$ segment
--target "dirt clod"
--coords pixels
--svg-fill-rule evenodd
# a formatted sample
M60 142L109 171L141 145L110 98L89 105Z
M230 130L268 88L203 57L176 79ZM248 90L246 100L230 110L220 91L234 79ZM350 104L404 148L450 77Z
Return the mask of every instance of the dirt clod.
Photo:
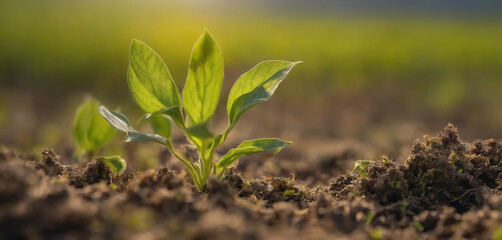
M55 176L60 175L64 172L64 167L61 165L59 161L61 157L56 154L51 150L46 149L42 151L42 154L43 158L41 163L37 164L36 168L38 169L42 169L46 174L50 176Z

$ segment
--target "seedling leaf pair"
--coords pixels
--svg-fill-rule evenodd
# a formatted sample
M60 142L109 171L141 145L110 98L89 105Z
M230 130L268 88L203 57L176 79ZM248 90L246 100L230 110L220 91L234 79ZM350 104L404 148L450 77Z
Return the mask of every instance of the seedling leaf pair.
M125 142L141 141L153 141L163 144L171 150L176 158L183 162L198 189L202 191L205 183L212 174L221 177L227 168L233 164L241 156L267 151L278 152L283 148L291 143L275 138L268 138L245 141L236 148L232 149L217 162L214 158L215 149L223 143L243 113L259 103L268 100L290 71L299 62L275 61L269 61L263 62L241 76L232 88L228 98L227 107L229 125L222 134L214 134L211 121L218 103L223 79L223 60L220 48L209 33L205 31L201 38L195 43L190 60L188 74L182 96L183 100L182 105L180 95L166 66L158 54L144 43L137 40L132 41L130 55L130 61L128 73L128 84L132 95L137 103L146 113L139 121L150 120L155 134L144 134L133 129L124 115L110 110L103 106L98 109L101 115L116 129L126 133ZM195 146L199 152L200 159L193 161L184 158L172 147L170 139L171 130L169 118L175 123Z

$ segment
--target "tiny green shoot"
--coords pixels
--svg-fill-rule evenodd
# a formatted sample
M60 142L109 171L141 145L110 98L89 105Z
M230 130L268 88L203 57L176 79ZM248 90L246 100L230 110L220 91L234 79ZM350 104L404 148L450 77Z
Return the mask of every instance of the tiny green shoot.
M359 173L359 177L364 177L366 173L366 166L373 162L374 161L368 160L356 160L354 164L354 167L353 172L358 173Z
M376 213L373 211L371 211L366 218L365 223L367 225L371 224L371 221L372 223L374 216L375 218Z
M285 190L282 195L285 196L291 196L296 194L296 191L293 189L287 189L289 190Z
M239 77L229 93L227 104L228 124L226 130L219 134L214 133L211 120L218 104L223 77L223 60L220 48L211 35L206 31L194 45L189 65L187 79L181 95L178 90L167 67L159 55L151 48L139 40L133 40L131 46L127 80L129 88L134 99L141 109L146 113L139 121L150 120L155 134L142 133L132 128L127 118L120 113L110 110L103 106L99 107L99 111L109 124L118 130L126 133L125 142L151 141L159 143L165 146L172 152L174 156L184 164L198 189L203 192L204 186L211 175L222 177L228 167L234 164L239 157L260 152L270 151L276 153L291 143L275 138L264 138L245 141L218 159L215 156L215 149L224 143L228 135L242 115L252 107L269 99L294 66L299 63L278 60L261 62L253 68ZM184 157L177 152L171 142L171 121L180 128L187 138L198 150L198 159L192 159Z
M76 150L74 154L74 159L78 160L86 152L90 157L98 150L112 140L116 133L116 132L101 116L98 111L99 106L101 105L99 101L88 97L77 109L74 119L72 133L77 146Z

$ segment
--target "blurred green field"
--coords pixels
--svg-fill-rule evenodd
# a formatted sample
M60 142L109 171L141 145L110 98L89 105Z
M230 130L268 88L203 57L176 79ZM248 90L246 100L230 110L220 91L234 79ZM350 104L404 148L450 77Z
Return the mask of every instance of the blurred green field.
M207 27L222 48L225 64L225 82L224 95L239 75L261 61L270 59L299 60L304 61L289 78L287 85L277 93L287 103L305 107L324 104L328 106L340 96L355 98L386 98L394 108L410 108L405 112L413 112L416 107L421 115L433 112L449 113L469 107L485 106L488 111L502 112L502 107L498 106L502 99L502 18L471 18L432 16L324 14L292 9L287 10L221 6L199 5L179 2L155 1L11 1L2 3L0 11L0 111L6 112L15 108L13 104L26 96L40 95L45 96L45 113L50 116L72 111L66 104L78 104L82 93L90 93L98 98L115 105L128 106L133 104L125 82L130 40L136 38L148 43L163 57L180 89L185 80L191 47ZM6 127L15 120L6 120L0 112L0 122ZM502 114L494 114L490 127L502 118Z

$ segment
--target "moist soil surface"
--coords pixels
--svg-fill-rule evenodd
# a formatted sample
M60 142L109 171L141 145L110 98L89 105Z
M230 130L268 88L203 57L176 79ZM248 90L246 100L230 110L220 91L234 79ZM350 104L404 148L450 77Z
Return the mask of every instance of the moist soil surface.
M113 174L107 166L95 160L84 166L62 164L61 156L51 150L43 150L42 157L18 153L7 147L0 149L0 239L289 239L502 239L502 143L492 139L469 143L461 140L455 127L449 125L436 137L428 137L413 144L409 157L400 164L385 157L371 161L359 161L357 169L340 172L350 153L324 159L304 167L289 178L265 177L245 180L238 172L240 167L229 171L221 180L209 179L204 192L198 192L185 172L177 168L167 167L134 173ZM295 178L307 179L316 186L296 184Z

